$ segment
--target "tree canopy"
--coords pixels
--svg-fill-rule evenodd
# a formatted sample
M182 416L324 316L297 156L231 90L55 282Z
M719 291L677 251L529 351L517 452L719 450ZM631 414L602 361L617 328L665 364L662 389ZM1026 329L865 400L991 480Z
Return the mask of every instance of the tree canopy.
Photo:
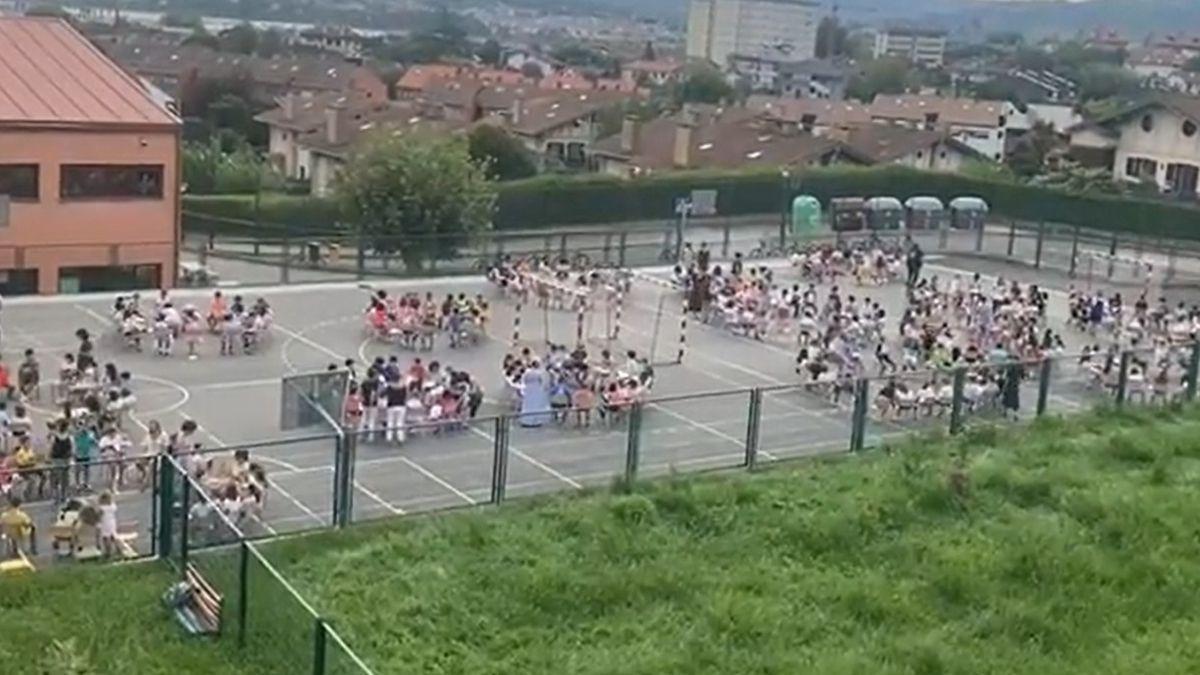
M459 248L468 244L472 234L489 228L496 200L496 185L487 178L485 166L471 158L465 137L397 136L383 132L363 145L350 159L336 180L335 192L347 214L357 222L363 236L380 252L397 252L409 270L421 270L428 261L452 256Z
M705 67L693 69L679 86L678 103L698 103L717 104L729 99L733 96L734 90L721 73L712 68Z
M537 167L531 155L521 143L503 130L490 124L481 124L471 131L468 137L469 152L471 159L484 167L489 178L502 181L531 177L537 173Z
M911 67L905 60L893 58L884 58L867 62L860 72L851 77L847 85L847 96L866 102L872 101L877 94L900 94L907 90L911 73Z

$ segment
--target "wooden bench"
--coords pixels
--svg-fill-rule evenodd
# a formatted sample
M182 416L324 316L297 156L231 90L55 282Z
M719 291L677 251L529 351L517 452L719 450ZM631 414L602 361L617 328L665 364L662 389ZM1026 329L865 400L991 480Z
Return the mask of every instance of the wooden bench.
M186 596L175 603L175 616L183 628L191 635L219 635L220 631L224 597L209 584L192 564L185 566L183 584L186 588Z

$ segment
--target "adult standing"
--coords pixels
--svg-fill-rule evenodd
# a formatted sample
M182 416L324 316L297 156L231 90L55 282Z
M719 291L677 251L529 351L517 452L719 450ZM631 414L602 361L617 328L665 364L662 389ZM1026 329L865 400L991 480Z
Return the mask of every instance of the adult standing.
M921 269L923 264L923 251L917 243L913 242L909 250L906 259L907 275L907 286L911 288L916 284L920 276Z
M524 427L541 427L550 420L551 407L549 399L549 375L542 367L539 361L535 359L521 377L521 409L520 424Z
M703 274L707 272L710 264L711 253L706 242L702 242L699 250L696 255L696 265L699 272Z
M406 437L405 428L406 413L407 409L408 388L402 378L397 377L388 381L386 390L383 395L386 405L386 423L385 440L389 442L403 443Z

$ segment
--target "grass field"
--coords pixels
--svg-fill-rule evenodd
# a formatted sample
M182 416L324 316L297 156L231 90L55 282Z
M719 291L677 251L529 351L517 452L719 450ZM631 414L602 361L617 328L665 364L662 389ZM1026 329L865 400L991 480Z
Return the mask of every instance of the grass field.
M1187 673L1200 659L1200 409L1180 412L1105 412L1064 420L1043 420L1024 431L981 427L953 441L923 439L859 458L805 462L758 473L672 479L583 497L551 498L488 510L419 518L272 543L264 549L378 673L496 673L500 674L835 673ZM0 663L41 663L62 657L51 641L73 639L69 651L92 670L35 670L29 672L234 673L217 648L183 639L155 603L168 578L155 566L38 576L32 583L0 583ZM272 672L264 655L249 655L236 672Z

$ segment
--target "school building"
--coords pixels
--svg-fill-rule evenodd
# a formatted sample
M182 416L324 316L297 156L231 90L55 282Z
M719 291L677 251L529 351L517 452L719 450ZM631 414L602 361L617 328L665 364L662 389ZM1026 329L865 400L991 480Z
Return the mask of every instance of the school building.
M178 266L181 122L160 92L120 68L65 21L50 18L0 17L0 294L63 293L172 286Z

